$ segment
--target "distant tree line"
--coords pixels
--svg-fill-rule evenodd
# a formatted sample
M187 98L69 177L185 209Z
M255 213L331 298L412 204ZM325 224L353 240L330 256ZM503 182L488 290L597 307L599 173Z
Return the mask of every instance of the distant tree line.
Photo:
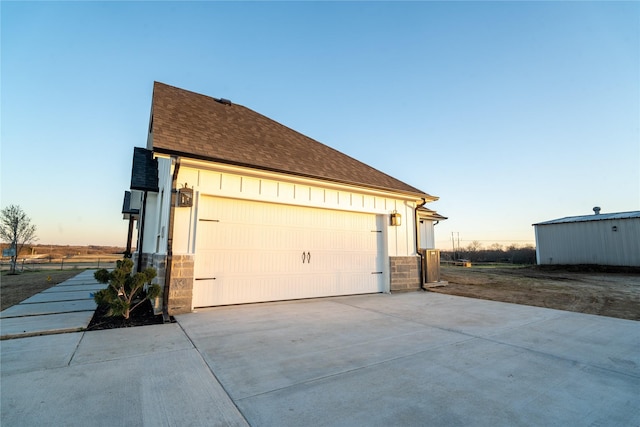
M441 258L445 261L453 261L463 259L480 263L484 262L499 263L528 264L536 264L536 251L534 246L530 245L525 245L521 246L512 244L512 245L505 246L495 243L487 247L483 247L481 243L477 241L473 241L466 247L461 248L455 251L441 251Z

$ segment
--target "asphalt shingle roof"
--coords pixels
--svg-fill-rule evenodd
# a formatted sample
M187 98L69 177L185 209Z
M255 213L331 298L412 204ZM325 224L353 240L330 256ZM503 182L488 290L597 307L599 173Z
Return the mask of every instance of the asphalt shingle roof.
M278 172L410 194L435 200L436 198L359 161L243 106L160 83L155 81L152 105L152 115L153 147L147 147L159 153L172 154Z

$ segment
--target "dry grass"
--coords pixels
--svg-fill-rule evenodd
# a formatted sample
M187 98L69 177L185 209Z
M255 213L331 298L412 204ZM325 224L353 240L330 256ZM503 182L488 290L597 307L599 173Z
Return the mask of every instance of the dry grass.
M441 293L521 304L635 320L640 320L640 274L633 272L612 272L588 271L571 268L546 269L534 267L514 268L490 268L474 267L470 268L442 266L442 279L448 281L450 285L430 290Z
M10 275L4 271L0 277L0 310L3 310L53 286L79 274L82 271L76 270L52 270L48 271L26 271L18 274Z

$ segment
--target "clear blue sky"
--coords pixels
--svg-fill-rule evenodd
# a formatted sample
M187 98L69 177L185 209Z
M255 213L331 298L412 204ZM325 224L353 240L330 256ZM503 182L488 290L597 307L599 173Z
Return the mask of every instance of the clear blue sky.
M31 216L43 244L97 244L125 246L127 225L120 213L124 189L128 190L133 146L145 146L153 80L212 96L231 99L440 198L427 206L450 218L435 227L438 247L450 249L451 232L459 233L462 247L477 239L483 244L534 243L533 223L566 216L588 214L598 204L603 213L640 210L640 3L636 2L156 2L1 2L1 205L18 204Z

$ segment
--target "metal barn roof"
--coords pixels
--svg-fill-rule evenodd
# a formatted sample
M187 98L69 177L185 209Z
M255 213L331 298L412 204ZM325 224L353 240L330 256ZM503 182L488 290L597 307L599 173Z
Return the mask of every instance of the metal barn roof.
M630 212L613 213L601 214L593 214L587 215L566 217L533 224L534 226L579 222L597 221L606 220L616 220L623 219L640 218L640 211L632 211Z

